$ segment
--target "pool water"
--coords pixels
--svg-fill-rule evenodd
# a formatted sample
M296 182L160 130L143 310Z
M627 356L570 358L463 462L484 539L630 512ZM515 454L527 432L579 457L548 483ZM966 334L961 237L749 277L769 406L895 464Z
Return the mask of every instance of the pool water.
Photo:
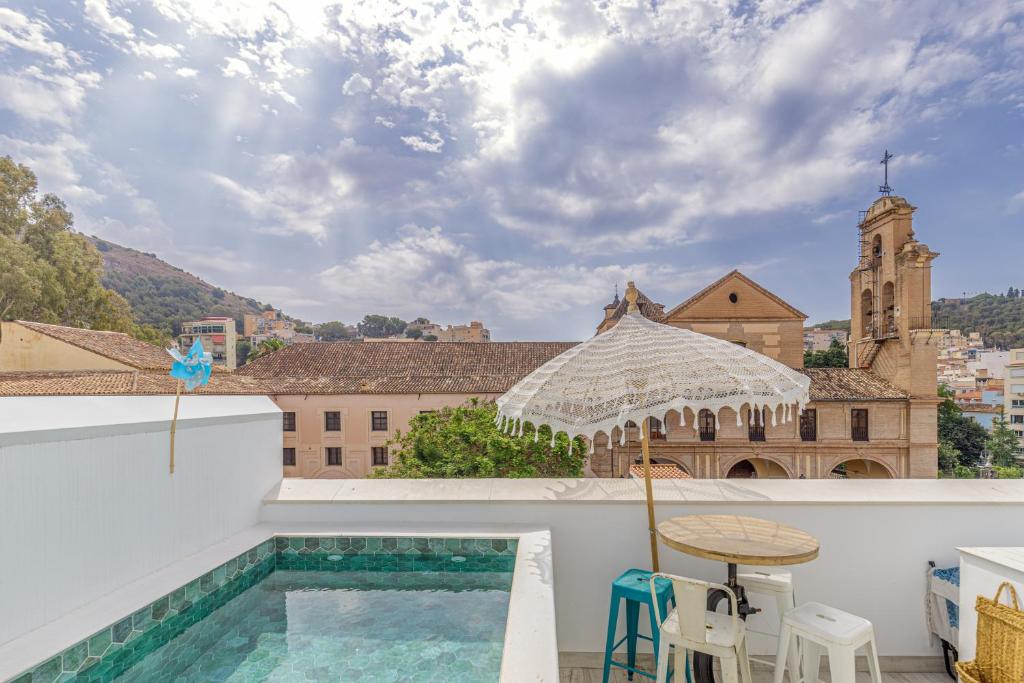
M276 570L145 657L115 680L129 682L240 682L347 681L392 683L400 681L493 682L499 677L512 576L510 572L350 571Z

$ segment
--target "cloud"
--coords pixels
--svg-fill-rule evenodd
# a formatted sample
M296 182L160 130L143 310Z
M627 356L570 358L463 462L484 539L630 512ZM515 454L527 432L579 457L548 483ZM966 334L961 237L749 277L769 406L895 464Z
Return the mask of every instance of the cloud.
M376 310L406 316L420 315L422 311L443 309L467 316L508 318L519 321L549 319L560 313L592 309L596 313L610 298L610 284L635 279L644 288L681 288L702 285L728 271L725 266L684 270L674 267L648 263L591 266L530 264L510 259L488 259L476 253L439 227L425 228L412 224L402 227L393 241L374 241L365 251L321 272L316 279L325 289L346 299L341 305L350 316L365 314L365 301L372 301ZM359 284L360 297L354 299L350 296L354 282Z
M122 38L133 38L135 34L133 25L124 18L112 15L106 0L85 0L83 8L86 20L107 34Z
M227 57L221 71L225 76L232 77L238 76L248 78L253 75L250 66L244 61L240 59L232 57Z
M436 131L431 130L425 132L424 136L402 136L401 141L414 150L433 153L440 153L444 145L444 141Z
M199 75L199 71L193 68L183 67L176 69L175 74L183 78L194 78Z
M1021 191L1011 197L1007 203L1007 213L1018 213L1024 211L1024 191Z
M6 109L13 112L26 121L52 123L64 128L70 126L74 115L78 113L84 104L86 92L100 85L101 77L97 72L81 72L73 75L60 72L48 72L34 66L18 71L4 74L0 72L0 93L4 93L0 100L0 109Z
M156 75L151 72L147 70L140 73L137 77L140 80L156 80Z
M342 86L342 92L346 95L354 95L370 91L372 87L372 81L358 73L354 73Z
M178 47L171 45L156 43L147 43L140 41L130 41L129 46L133 54L146 59L161 60L169 60L174 59L180 56L180 51Z

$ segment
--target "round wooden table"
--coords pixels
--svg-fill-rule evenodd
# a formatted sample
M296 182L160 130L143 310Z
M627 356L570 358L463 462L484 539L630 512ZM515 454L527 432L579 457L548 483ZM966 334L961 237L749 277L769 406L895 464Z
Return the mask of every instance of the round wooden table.
M745 618L756 611L750 607L743 588L737 581L737 564L768 566L794 565L811 561L819 555L819 545L816 539L802 530L767 520L735 515L692 515L672 518L657 525L657 535L665 545L681 552L706 559L726 562L728 566L728 577L726 584L736 594L740 618ZM693 664L693 679L695 683L714 683L710 656L695 654ZM728 597L722 590L713 590L708 595L708 609L715 612L720 602Z

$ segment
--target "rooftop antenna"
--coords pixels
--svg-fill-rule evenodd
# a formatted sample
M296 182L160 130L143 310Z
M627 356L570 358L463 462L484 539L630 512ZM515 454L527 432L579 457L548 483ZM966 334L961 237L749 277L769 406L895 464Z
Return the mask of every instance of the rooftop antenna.
M893 193L893 189L888 183L888 163L894 156L886 149L880 162L884 167L884 184L879 187L879 191L882 195L889 196Z

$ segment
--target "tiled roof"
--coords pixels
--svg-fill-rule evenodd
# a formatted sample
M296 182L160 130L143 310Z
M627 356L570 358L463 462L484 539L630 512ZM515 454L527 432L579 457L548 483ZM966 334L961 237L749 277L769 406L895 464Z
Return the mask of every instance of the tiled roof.
M175 394L177 381L162 372L121 370L96 371L81 371L38 372L30 371L0 372L0 396L116 395L158 395ZM270 393L262 381L239 377L229 373L218 373L212 376L209 384L191 393L201 394L251 394L262 395Z
M692 478L683 469L674 464L651 464L651 479L669 479ZM644 468L642 464L630 464L630 473L633 478L644 479Z
M18 320L17 323L29 329L135 368L142 370L170 370L172 359L163 348L136 339L124 333L84 329Z
M810 391L810 400L815 401L887 400L907 399L909 394L867 369L841 368L804 368L799 371L811 378Z
M425 342L413 344L398 344L351 342L316 342L289 346L246 365L236 371L236 375L267 380L274 393L289 394L396 393L503 393L523 377L544 363L574 346L576 342L500 342L478 343L450 342Z

